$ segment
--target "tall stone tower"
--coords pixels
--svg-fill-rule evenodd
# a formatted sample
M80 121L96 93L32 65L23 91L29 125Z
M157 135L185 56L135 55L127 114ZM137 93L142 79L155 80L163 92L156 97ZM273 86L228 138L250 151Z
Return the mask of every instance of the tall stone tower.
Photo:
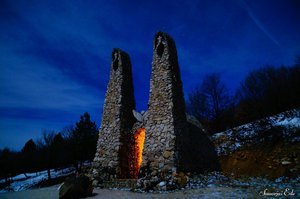
M185 110L185 105L176 48L175 43L171 37L165 33L159 32L155 35L153 46L153 51L152 74L150 82L150 96L148 105L148 109L145 120L146 135L143 156L143 160L141 172L144 170L150 171L146 174L141 174L141 176L147 175L154 176L159 176L163 178L175 171L196 172L202 172L215 170L219 169L218 159L212 143L207 136L199 126L195 125L191 116L187 117Z
M181 135L186 125L185 105L183 96L182 85L178 63L176 46L172 38L165 33L159 32L155 36L153 47L152 76L150 82L150 94L146 124L146 135L143 158L143 166L147 165L150 169L150 171L159 172L167 172L177 170L179 156L177 146L177 136Z
M118 49L114 49L112 53L112 61L110 69L110 77L105 98L101 125L99 133L99 137L97 145L97 149L93 164L93 176L95 180L100 179L105 179L109 180L115 178L126 178L129 170L127 157L128 157L130 133L132 127L135 121L132 111L135 107L134 92L133 87L131 62L128 54Z

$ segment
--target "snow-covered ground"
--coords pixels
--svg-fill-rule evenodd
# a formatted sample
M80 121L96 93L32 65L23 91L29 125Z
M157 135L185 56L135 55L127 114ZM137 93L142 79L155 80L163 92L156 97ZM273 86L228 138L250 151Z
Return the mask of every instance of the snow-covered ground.
M276 136L275 134L271 135L265 134L264 133L273 128L283 128L282 134L280 135L282 138L292 142L296 142L300 141L300 137L297 133L300 128L300 109L293 109L295 110L288 111L250 123L230 129L226 131L214 134L211 138L215 145L218 155L226 155L232 152L245 145L258 143L263 141L269 136Z
M38 172L30 173L26 173L26 176L23 174L18 175L11 178L10 180L12 181L9 186L4 189L0 190L0 193L11 191L21 191L26 190L32 187L33 187L42 181L47 179L48 177L47 170ZM75 169L74 167L69 167L71 168L68 168L57 170L52 169L50 172L51 172L51 178L55 178L60 177L67 176L73 173L74 173ZM4 183L4 180L1 180L0 183Z
M151 191L147 192L140 190L132 191L122 188L101 189L95 188L94 191L94 196L87 198L102 199L118 199L122 198L127 199L151 199L155 198L159 199L170 198L188 198L186 199L195 198L299 198L300 194L300 177L292 179L284 177L277 178L274 182L263 178L255 177L246 178L238 180L225 176L222 173L214 172L204 175L199 175L189 179L189 180L185 187L179 190L169 191ZM23 198L40 198L47 199L58 198L58 185L51 187L29 190L18 192L0 193L0 198L6 199ZM273 196L269 194L277 194Z

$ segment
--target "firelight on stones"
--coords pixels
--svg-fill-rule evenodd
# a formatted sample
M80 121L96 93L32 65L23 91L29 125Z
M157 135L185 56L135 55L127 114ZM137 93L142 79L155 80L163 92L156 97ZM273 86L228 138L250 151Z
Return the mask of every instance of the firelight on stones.
M139 177L138 176L138 173L142 163L142 155L144 147L145 135L145 128L141 128L137 129L133 137L132 145L131 150L133 150L134 151L130 152L129 161L131 168L130 166L131 176L133 176L135 178Z

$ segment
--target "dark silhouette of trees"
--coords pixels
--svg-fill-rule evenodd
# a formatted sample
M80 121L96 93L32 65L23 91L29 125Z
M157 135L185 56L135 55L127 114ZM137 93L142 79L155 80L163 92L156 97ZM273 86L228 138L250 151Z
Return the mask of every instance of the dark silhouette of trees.
M238 90L237 95L239 99L239 103L236 109L236 118L237 124L248 122L267 116L273 115L290 109L296 108L300 106L300 65L296 63L294 66L290 67L280 66L282 67L267 66L253 71L248 74ZM296 59L300 59L299 57Z
M35 143L32 139L31 139L27 141L21 151L23 167L24 173L27 172L29 172L36 171L37 167L36 168L37 154L37 147Z
M0 150L0 179L4 179L8 181L10 176L11 177L21 173L32 172L44 170L47 170L48 178L50 181L51 177L51 169L55 169L64 167L68 167L73 164L80 170L83 162L87 160L91 160L94 158L98 136L98 131L95 122L92 122L89 113L84 113L76 124L75 127L71 126L65 128L59 133L52 131L44 131L39 139L35 143L32 138L27 141L20 152L14 152L7 148Z
M98 136L98 131L95 122L90 121L90 115L86 112L85 114L80 117L80 121L76 123L76 125L70 136L70 141L73 154L74 160L76 164L76 169L81 170L82 163L86 160L92 160L94 157L96 149L96 145Z
M5 182L8 182L10 177L14 176L22 172L20 165L20 160L21 158L20 153L9 150L11 149L5 148L2 150L0 150L0 177L1 179L5 179Z
M208 107L207 98L203 92L201 90L199 87L190 93L189 94L189 102L187 106L188 106L188 111L193 115L199 120L202 122L208 120L208 115L209 110Z
M230 97L224 84L218 74L207 75L204 79L199 87L189 94L188 111L196 117L210 133L215 133L219 131L223 131L229 128L279 113L291 109L300 107L300 56L298 56L294 65L290 67L284 66L279 67L267 66L251 71L242 82L236 93L234 98Z
M53 163L54 168L58 168L68 164L68 158L67 154L68 154L66 150L68 149L66 141L62 136L61 133L59 133L55 135L53 139L52 146L51 146L54 158Z
M210 132L214 133L226 128L223 121L225 115L229 117L229 108L232 102L227 89L224 83L222 82L219 74L214 73L204 77L204 79L199 87L189 94L189 101L188 108L189 112L199 119Z

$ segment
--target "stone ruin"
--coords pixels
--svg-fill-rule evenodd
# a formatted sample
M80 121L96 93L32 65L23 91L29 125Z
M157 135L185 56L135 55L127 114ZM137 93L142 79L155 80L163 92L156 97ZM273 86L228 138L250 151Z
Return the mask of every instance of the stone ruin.
M111 181L117 179L132 179L145 178L161 180L167 178L178 171L202 173L208 171L218 170L219 166L218 159L212 143L204 132L199 123L196 119L185 112L185 104L175 43L171 37L164 32L158 32L155 36L153 44L153 54L152 71L150 83L150 94L147 111L139 113L135 111L135 103L132 76L132 69L130 59L127 53L119 49L114 49L112 53L112 61L110 71L110 78L107 89L103 110L102 121L100 129L98 142L92 170L92 174L95 185L100 184L106 181Z

